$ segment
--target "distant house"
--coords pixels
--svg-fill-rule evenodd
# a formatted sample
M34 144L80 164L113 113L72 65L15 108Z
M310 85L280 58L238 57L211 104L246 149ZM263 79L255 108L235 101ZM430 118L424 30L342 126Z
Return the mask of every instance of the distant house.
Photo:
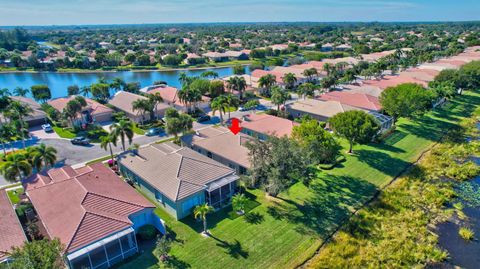
M293 127L299 125L298 123L291 121L287 119L266 114L255 114L251 113L242 117L242 121L241 125L242 129L241 132L260 139L263 140L267 139L268 136L274 135L278 137L287 136L289 137L292 133Z
M11 96L10 98L13 100L18 101L32 109L32 113L24 118L25 121L30 127L39 125L43 124L47 122L47 114L41 109L41 105L37 103L37 102L30 98L18 96Z
M333 50L333 45L330 43L325 43L327 44L322 44L321 49L322 52L329 52Z
M159 93L166 105L171 106L180 111L187 112L188 109L186 104L179 99L178 94L178 89L174 87L166 86L160 86L150 90L146 93L151 94ZM202 95L202 100L194 105L203 110L208 109L210 104L210 98Z
M382 107L377 97L373 96L363 93L358 93L346 91L330 91L332 92L325 93L317 97L318 100L327 101L336 101L342 104L370 111L380 111Z
M239 51L228 51L224 52L208 52L203 54L202 56L208 58L210 61L219 62L231 60L248 60L248 56L245 52Z
M89 98L84 97L87 104L87 106L82 110L80 119L77 120L77 124L93 123L97 122L99 123L108 122L112 120L112 114L114 111L110 108L102 104ZM67 97L57 98L47 102L59 112L61 113L67 105L67 103L75 98L75 96L71 96Z
M134 110L132 104L135 100L144 99L146 100L147 98L143 96L124 91L118 91L109 102L110 105L114 106L117 110L125 113L128 118L135 122L139 123L147 119L148 115L143 116L139 112ZM155 116L158 118L162 118L166 110L169 106L166 104L162 103L157 106L157 110L155 112Z
M1 218L0 225L0 268L8 268L9 257L9 253L11 253L13 247L21 247L27 240L25 235L21 224L9 199L5 190L0 190L0 214Z
M194 150L233 169L235 169L238 174L245 174L250 166L248 154L248 150L245 146L246 142L251 141L251 137L242 133L235 135L227 128L214 126L198 130L193 134L186 135L182 137L182 142Z
M229 203L232 196L236 191L238 177L233 169L223 165L186 147L180 147L170 142L155 144L141 148L136 152L127 152L119 156L118 160L121 173L127 178L135 182L150 198L155 200L164 207L166 211L177 219L181 219L191 214L195 206L207 203L217 209Z
M340 51L347 51L352 49L352 46L347 44L342 44L340 45L335 47L335 50Z
M101 163L75 169L69 166L50 170L40 174L35 174L23 182L26 193L33 205L50 239L58 238L65 247L64 254L66 264L70 269L93 268L107 268L138 252L139 248L135 236L140 227L148 224L156 227L160 232L165 233L165 229L162 222L154 212L155 206L138 193L111 170Z

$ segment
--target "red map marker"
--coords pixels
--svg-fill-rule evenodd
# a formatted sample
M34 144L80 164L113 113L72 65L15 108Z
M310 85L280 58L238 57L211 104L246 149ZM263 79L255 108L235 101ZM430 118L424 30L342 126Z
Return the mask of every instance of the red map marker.
M230 124L229 128L233 134L237 135L241 130L242 128L240 127L240 123L239 119L235 118L232 118L231 121L231 126Z

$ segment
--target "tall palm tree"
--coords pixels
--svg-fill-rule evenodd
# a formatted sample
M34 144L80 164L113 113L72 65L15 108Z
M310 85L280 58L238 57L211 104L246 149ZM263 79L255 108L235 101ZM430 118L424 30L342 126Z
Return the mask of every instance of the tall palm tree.
M154 106L152 105L148 99L137 99L132 102L132 109L133 111L137 111L142 117L142 125L145 120L145 114L150 111L150 105Z
M48 146L47 146L43 143L38 146L34 148L33 159L33 163L38 172L40 170L43 168L47 168L54 165L56 163L57 157L56 158L57 151L54 147Z
M16 87L13 91L13 94L17 96L25 97L29 92L29 89L20 87Z
M284 83L286 88L289 89L293 89L294 86L297 81L297 80L296 76L292 73L286 73L282 79Z
M32 167L24 154L16 153L7 155L6 160L1 167L0 173L2 173L6 180L13 182L18 180L22 180L25 177L29 176L32 171Z
M111 134L108 135L104 136L101 137L101 142L100 144L101 148L105 150L105 151L109 150L111 157L112 165L114 162L114 157L112 148L112 144L116 147L117 139Z
M314 94L315 89L315 85L311 83L307 82L303 84L298 88L298 91L299 95L303 97L304 101L306 97L307 96L313 96Z
M9 105L8 107L12 122L13 121L18 121L18 126L19 124L20 129L19 131L22 138L23 149L24 148L26 147L25 138L25 133L28 132L24 118L31 114L34 111L30 107L18 101L12 101Z
M243 94L247 86L247 84L245 78L243 77L235 76L231 76L227 81L227 87L231 92L236 91L238 91L240 100L243 100Z
M11 124L2 124L0 127L0 143L2 144L3 152L5 156L7 155L6 150L6 144L12 142L12 139L11 139L15 134L15 130Z
M285 104L285 103L290 97L289 93L281 88L277 86L274 86L272 89L271 100L273 104L277 105L277 111L280 111L280 105Z
M179 82L183 85L181 86L185 86L187 83L188 85L189 79L188 75L184 72L183 72L179 74Z
M134 133L133 132L133 123L129 120L122 119L117 123L112 124L110 127L111 132L113 136L116 139L120 138L121 144L122 142L122 148L124 152L126 148L125 145L125 139L127 138L130 145L132 142Z
M240 102L239 98L232 94L228 94L227 93L226 98L228 105L228 116L229 120L231 118L230 113L231 115L231 108L235 108L235 110L238 109Z
M91 86L83 86L82 88L81 86L80 92L82 95L86 97L90 95L91 93Z
M151 103L153 107L153 113L157 113L157 108L160 103L163 102L163 99L159 92L155 92L157 93L151 94L148 96L149 100ZM151 115L151 120L153 120L154 116L154 114Z
M119 91L125 89L127 84L125 82L123 79L117 77L115 78L114 78L110 84L110 88L114 89L115 91Z
M206 71L204 72L199 76L206 78L211 78L215 79L219 77L219 74L217 72L209 70L210 71Z
M194 217L196 218L200 218L203 222L203 233L206 235L208 235L207 226L207 220L206 216L210 213L214 211L214 208L211 206L207 204L202 204L204 205L197 205L194 209Z
M212 111L213 115L218 111L220 115L221 123L223 123L223 115L229 107L227 98L223 95L221 95L212 100L211 104L210 104Z
M271 74L269 74L262 76L258 81L258 83L260 87L265 89L267 95L271 94L270 93L270 90L273 85L275 85L276 81L276 76L275 76Z

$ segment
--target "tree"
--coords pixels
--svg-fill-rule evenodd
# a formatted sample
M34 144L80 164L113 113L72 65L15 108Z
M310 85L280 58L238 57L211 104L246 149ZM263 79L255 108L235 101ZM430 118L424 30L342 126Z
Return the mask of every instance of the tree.
M210 97L213 98L214 98L221 95L225 93L225 91L224 82L220 80L213 80L215 81L211 81L208 92Z
M133 129L133 123L129 120L122 119L117 123L113 123L110 127L111 134L114 138L116 141L119 137L122 145L122 150L124 151L126 150L125 143L125 139L128 139L129 144L131 144L133 139L134 134Z
M65 107L62 112L63 112L64 117L71 120L70 121L72 126L74 126L74 121L76 120L79 113L82 112L83 108L87 106L87 103L83 96L76 96L75 98L67 102L66 106Z
M115 77L110 84L110 88L117 92L118 91L124 90L127 86L126 82L122 79L118 77Z
M199 76L206 78L211 78L215 79L219 77L219 74L217 72L209 70L210 71L205 71Z
M378 132L380 128L379 125L373 116L363 111L357 110L350 111L339 113L332 117L329 121L331 127L335 134L339 136L343 137L349 141L349 149L348 153L352 153L353 145L357 143L362 144L366 143L371 142L374 137Z
M232 197L232 206L234 210L241 213L242 214L244 214L247 202L248 202L248 198L242 193L238 193Z
M320 125L319 122L313 119L303 119L300 125L293 127L292 138L298 142L304 149L307 154L310 161L315 164L324 163L330 163L334 162L339 153L340 146L333 136Z
M308 163L303 150L297 142L290 139L286 136L279 138L275 136L269 136L266 141L262 141L256 138L246 143L246 146L249 151L249 157L251 165L249 172L250 186L255 187L261 186L270 196L276 196L304 176L307 170Z
M307 81L310 82L311 82L315 79L313 78L318 75L318 72L316 68L311 68L304 70L303 75L307 77Z
M0 125L0 142L2 145L3 153L5 157L7 155L6 148L6 144L12 142L12 138L15 134L15 130L12 124L2 123L4 124Z
M207 226L207 218L206 218L208 214L214 211L214 208L211 206L207 204L202 204L204 205L197 205L194 209L194 217L198 219L199 217L203 222L203 234L208 235Z
M162 235L164 236L158 236L156 241L156 245L154 250L153 253L158 257L160 261L164 262L168 260L169 258L169 253L171 249L171 245L172 241L168 238L167 239L167 235Z
M220 115L221 123L223 123L223 114L225 114L228 108L228 110L230 109L229 107L228 100L225 95L221 95L212 100L211 104L210 105L212 110L213 116L218 111Z
M148 95L148 98L152 105L153 106L151 111L149 111L150 113L150 120L154 120L155 118L155 114L158 110L158 105L163 102L163 99L160 93L156 92L156 93Z
M303 84L298 88L298 94L305 99L307 95L308 96L313 96L315 92L315 85L311 83L307 82Z
M68 86L67 91L68 96L77 95L80 93L80 87L79 89L78 85L70 85L72 86Z
M228 115L229 119L231 118L230 114L233 107L236 111L238 109L240 102L239 98L232 94L227 94L226 97L227 102L228 106Z
M2 175L4 176L7 181L13 182L19 180L21 181L24 177L28 177L32 171L32 166L28 161L25 155L21 153L14 153L12 154L8 154L5 161L0 167Z
M243 94L247 86L247 84L244 77L232 76L234 77L230 77L227 81L227 88L231 90L232 92L234 91L238 91L240 100L243 100Z
M127 83L125 87L124 88L124 89L126 92L137 93L141 90L140 89L141 86L139 82L129 82L131 83Z
M33 97L36 101L40 101L44 103L48 100L51 99L51 92L48 86L46 85L33 85L35 86L31 86L31 92Z
M265 90L265 93L268 97L270 94L270 90L272 86L276 84L276 76L275 76L271 74L269 74L262 76L258 81L258 85Z
M419 84L409 83L405 83L394 87L389 87L382 92L379 98L379 100L385 112L389 115L393 117L393 122L395 123L399 117L408 117L425 112L431 104L433 96L432 92L428 91Z
M117 138L112 134L107 135L103 136L99 139L101 139L100 145L102 149L106 150L105 151L109 150L111 156L111 160L113 164L114 162L114 157L112 147L112 143L115 147L117 144Z
M245 68L241 65L237 65L233 66L233 73L236 75L241 75L245 74Z
M286 88L291 90L292 89L293 89L297 80L296 76L292 73L286 73L282 79L284 84Z
M84 96L86 97L90 95L91 93L91 87L89 86L84 86L80 89L80 93Z
M92 84L90 88L92 97L102 102L106 103L110 97L110 85L106 83L94 83L96 84Z
M142 125L145 120L145 114L153 110L153 104L150 100L146 99L137 99L132 102L132 109L133 111L137 111L142 117Z
M33 163L38 172L40 170L43 168L47 168L52 166L56 163L57 157L56 158L57 151L54 147L48 146L44 145L46 144L41 143L38 147L34 147L33 154Z
M271 100L273 104L277 105L277 111L280 111L280 105L284 105L286 101L290 99L290 96L288 92L277 86L274 86L271 90Z
M50 240L46 239L36 240L29 242L25 242L22 247L15 247L12 252L10 256L12 259L11 268L38 268L61 269L65 267L61 254L64 248L59 240L59 239Z
M13 93L15 96L19 96L24 97L29 93L29 89L20 87L16 87L13 91Z
M24 149L26 147L25 142L25 134L28 133L28 128L27 124L24 120L24 118L30 115L33 111L29 106L18 101L13 101L8 105L7 110L8 108L8 113L6 113L10 118L12 122L13 122L20 127L18 129L20 136L21 134L23 147Z

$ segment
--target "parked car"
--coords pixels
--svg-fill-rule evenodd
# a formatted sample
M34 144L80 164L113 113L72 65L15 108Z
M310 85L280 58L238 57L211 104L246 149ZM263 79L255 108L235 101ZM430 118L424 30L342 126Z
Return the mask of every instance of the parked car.
M202 115L197 118L196 121L200 123L203 122L209 121L211 118L210 116L205 114L206 115Z
M90 144L90 140L88 138L82 137L76 137L71 140L71 142L72 144L77 145L86 145Z
M148 129L145 133L146 136L153 136L161 134L163 131L163 129L159 127L155 127L157 128L152 128Z
M45 124L41 125L42 129L46 132L48 133L53 132L53 129L50 124Z
M238 110L241 112L247 111L251 109L250 108L242 106L240 106Z

